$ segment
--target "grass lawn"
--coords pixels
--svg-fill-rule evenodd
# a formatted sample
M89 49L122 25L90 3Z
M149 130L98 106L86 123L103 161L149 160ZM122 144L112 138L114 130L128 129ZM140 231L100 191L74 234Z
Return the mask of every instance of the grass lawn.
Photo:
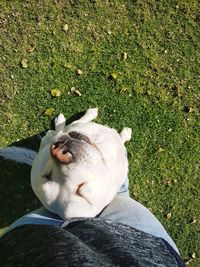
M199 156L198 145L200 140L199 109L200 96L199 92L200 68L200 37L199 16L200 8L198 0L159 1L155 0L115 0L111 1L89 0L79 0L11 1L1 0L0 5L0 59L0 127L1 147L13 144L37 147L39 142L34 136L50 127L52 118L61 112L68 118L91 107L99 107L99 115L97 122L111 126L119 130L128 125L133 131L132 139L127 145L130 167L129 173L131 194L134 198L150 208L163 224L177 244L182 256L189 266L200 266L200 215L198 170L199 172ZM0 185L0 225L1 231L20 216L40 205L33 193L30 186L29 176L30 168L26 166L20 166L12 162L6 162L0 159L1 172ZM51 89L58 89L62 94L58 97L52 97ZM50 108L50 115L43 114Z

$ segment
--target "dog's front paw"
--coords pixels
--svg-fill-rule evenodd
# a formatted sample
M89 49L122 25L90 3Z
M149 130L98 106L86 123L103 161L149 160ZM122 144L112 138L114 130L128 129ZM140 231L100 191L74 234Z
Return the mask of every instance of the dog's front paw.
M82 118L81 117L82 122L89 122L95 119L98 115L98 108L91 108L89 109L88 109Z
M86 115L91 118L92 118L92 120L96 118L98 115L98 108L91 108L87 110L85 115Z
M91 108L89 109L88 109L84 115L78 120L73 123L86 123L90 122L95 119L98 115L98 108Z

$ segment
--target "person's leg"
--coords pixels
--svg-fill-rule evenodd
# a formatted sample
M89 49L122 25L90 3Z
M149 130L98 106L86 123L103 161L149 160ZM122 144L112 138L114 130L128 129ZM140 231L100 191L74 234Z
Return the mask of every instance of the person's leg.
M98 218L108 219L126 224L137 229L153 235L165 239L178 253L178 250L175 244L166 231L162 225L154 215L145 207L141 204L130 197L126 191L122 193L118 193L114 200L98 215Z
M64 221L57 215L49 211L46 208L42 207L38 209L25 215L17 220L8 227L7 231L9 231L13 229L18 226L26 224L43 224L58 225L62 225ZM124 182L119 191L120 192L124 192L124 194L128 194L128 178L126 178Z
M7 231L9 231L13 229L18 226L26 224L41 224L58 225L62 225L63 221L58 215L52 213L43 207L40 208L32 212L27 214L20 218L10 225Z
M150 211L142 205L136 201L129 197L128 184L128 178L126 178L118 193L115 198L96 218L108 219L120 222L131 226L135 228L151 234L155 236L161 237L165 239L177 252L178 250L176 246L162 225ZM30 213L20 218L9 226L8 231L20 225L25 224L41 224L62 225L63 221L59 216L50 212L43 207Z
M120 222L145 232L164 239L178 252L178 250L175 244L162 225L154 215L145 207L141 204L130 197L129 196L129 182L128 177L126 177L123 184L120 189L118 193L112 202L97 216L98 218L107 219Z

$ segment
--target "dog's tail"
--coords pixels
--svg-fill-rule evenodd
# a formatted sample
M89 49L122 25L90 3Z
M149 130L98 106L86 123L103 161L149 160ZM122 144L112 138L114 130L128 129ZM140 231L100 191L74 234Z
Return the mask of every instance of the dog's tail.
M5 159L11 160L15 161L19 163L24 163L31 166L37 154L37 152L26 148L11 146L12 147L8 147L0 149L0 156L4 158Z

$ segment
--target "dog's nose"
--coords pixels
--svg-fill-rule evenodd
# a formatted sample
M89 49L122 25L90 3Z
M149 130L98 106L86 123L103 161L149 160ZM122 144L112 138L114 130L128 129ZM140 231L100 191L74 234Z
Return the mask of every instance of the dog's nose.
M63 142L64 141L58 141L50 146L50 150L52 157L59 161L60 163L64 164L68 164L72 162L73 162L73 157L72 153L68 150L67 145L67 141Z

